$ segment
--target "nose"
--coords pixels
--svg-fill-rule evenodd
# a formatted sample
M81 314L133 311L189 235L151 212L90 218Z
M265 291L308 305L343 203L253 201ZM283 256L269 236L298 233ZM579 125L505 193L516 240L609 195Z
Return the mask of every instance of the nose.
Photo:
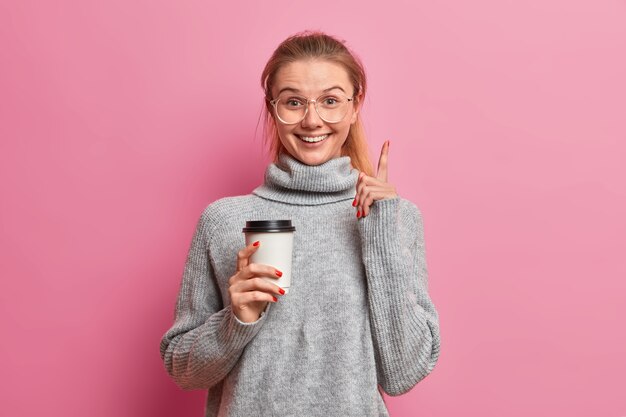
M306 114L304 119L302 120L301 124L303 128L315 128L323 126L323 120L319 116L316 110L314 101L310 101L308 104L308 110Z

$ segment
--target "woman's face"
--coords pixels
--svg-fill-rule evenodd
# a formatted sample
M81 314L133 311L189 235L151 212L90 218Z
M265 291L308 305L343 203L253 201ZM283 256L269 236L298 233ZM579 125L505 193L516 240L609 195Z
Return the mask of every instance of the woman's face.
M306 116L300 123L287 125L278 120L274 111L273 114L280 140L290 155L307 165L319 165L331 159L341 156L341 148L347 137L351 124L356 123L358 110L353 101L347 104L348 108L347 113L341 122L334 123L328 123L321 119L315 110L314 103L310 103ZM338 87L329 92L341 93L350 99L354 92L346 71L340 64L322 60L309 60L290 63L284 66L277 72L272 93L274 99L278 97L288 97L293 94L311 99L316 99L328 89L334 87ZM328 135L325 139L314 143L305 141L300 137L315 138L323 135ZM360 102L360 96L354 100Z

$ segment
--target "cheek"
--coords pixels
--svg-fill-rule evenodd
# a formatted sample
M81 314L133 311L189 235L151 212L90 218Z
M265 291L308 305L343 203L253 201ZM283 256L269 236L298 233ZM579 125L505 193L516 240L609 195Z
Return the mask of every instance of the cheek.
M280 138L282 139L286 139L289 134L290 134L291 130L290 128L284 125L279 125L277 128L278 133Z
M338 126L338 131L341 132L342 136L347 136L348 133L351 126L351 122L350 124L347 120L346 122L341 123L341 126Z
M351 125L348 123L342 123L341 126L336 126L336 131L338 136L342 138L342 145L346 141L349 131Z
M293 128L284 126L280 126L277 131L278 133L279 139L283 146L289 149L292 149L294 145L293 145L295 138L294 139L292 135L293 131Z

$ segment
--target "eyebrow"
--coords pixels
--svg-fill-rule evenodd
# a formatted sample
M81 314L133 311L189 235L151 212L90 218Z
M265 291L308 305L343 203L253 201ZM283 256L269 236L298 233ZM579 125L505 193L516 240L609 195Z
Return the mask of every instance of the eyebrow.
M300 93L301 91L295 88L291 87L285 87L280 90L277 95L279 95L284 91L291 91L296 93ZM323 90L323 92L327 92L334 89L339 89L345 93L346 93L344 89L342 87L338 86L334 86Z

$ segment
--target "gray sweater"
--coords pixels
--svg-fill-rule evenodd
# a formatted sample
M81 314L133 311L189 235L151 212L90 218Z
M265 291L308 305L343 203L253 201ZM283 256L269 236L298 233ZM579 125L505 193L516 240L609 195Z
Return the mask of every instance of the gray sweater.
M378 386L390 395L399 395L408 391L433 370L439 356L440 346L438 314L428 292L423 225L420 210L411 202L401 197L374 201L367 217L357 219L353 202L358 171L351 168L349 156L338 157L318 166L308 166L286 154L281 154L278 162L267 166L264 183L248 195L222 198L208 205L200 216L190 247L175 308L174 324L161 339L160 352L167 372L181 389L208 389L205 416L389 416ZM245 246L242 230L246 220L291 219L295 226L292 277L289 293L270 303L255 323L243 323L232 313L228 292L228 279L235 273L237 252Z

